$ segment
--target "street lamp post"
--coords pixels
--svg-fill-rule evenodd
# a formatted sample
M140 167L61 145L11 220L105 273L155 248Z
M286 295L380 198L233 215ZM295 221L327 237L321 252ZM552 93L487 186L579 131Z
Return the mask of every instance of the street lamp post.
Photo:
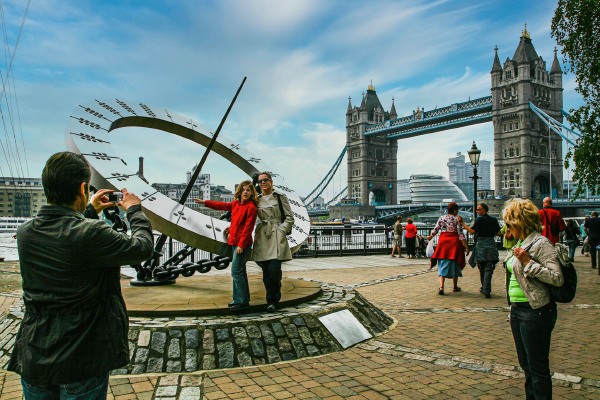
M473 169L473 177L470 178L474 180L474 195L473 216L473 220L475 220L477 215L476 211L477 207L477 181L479 178L477 174L477 170L479 162L481 152L476 146L474 140L472 146L468 153L469 158Z

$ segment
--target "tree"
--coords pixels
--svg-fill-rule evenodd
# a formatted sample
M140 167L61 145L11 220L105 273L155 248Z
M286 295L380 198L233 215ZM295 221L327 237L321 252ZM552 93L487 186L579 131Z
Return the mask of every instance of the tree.
M565 167L569 168L569 160L573 159L574 167L573 179L578 182L578 187L575 193L576 197L584 191L586 185L590 192L594 195L600 192L600 90L599 82L600 76L600 0L559 0L552 22L551 33L563 50L565 69L565 73L572 72L575 76L577 84L576 91L581 94L585 103L577 109L571 111L571 115L568 120L572 127L582 133L573 150L569 150L565 159Z

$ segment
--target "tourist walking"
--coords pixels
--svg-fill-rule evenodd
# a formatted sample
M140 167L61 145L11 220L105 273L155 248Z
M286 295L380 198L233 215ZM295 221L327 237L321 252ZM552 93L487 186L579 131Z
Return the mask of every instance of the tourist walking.
M584 225L588 239L588 243L590 251L592 268L594 269L597 268L597 247L600 243L600 219L598 216L598 211L591 212L591 217L586 221ZM600 268L599 273L600 275Z
M569 258L571 262L574 262L574 256L576 249L579 244L579 237L578 239L579 230L575 224L575 220L569 219L566 224L565 235L566 242L569 248Z
M259 222L256 228L253 258L261 268L263 272L263 282L266 290L267 312L276 312L281 296L282 262L291 260L292 256L287 237L291 233L294 222L293 214L287 196L274 190L271 174L267 172L262 172L257 179L261 190L258 200L258 218Z
M561 215L560 211L552 207L552 201L550 197L545 197L543 200L543 208L539 212L542 228L542 235L546 237L555 245L559 240L559 234L567 228Z
M507 294L510 304L510 323L519 362L525 374L525 394L527 399L552 399L552 382L550 373L549 356L552 332L557 319L557 306L550 296L548 285L561 286L564 281L554 244L540 234L542 230L539 211L530 200L514 199L507 203L503 214L504 220L514 236L519 240L515 247L507 256L505 263L507 271Z
M131 228L131 235L114 230L97 216L100 211L116 205L106 197L113 190L101 189L90 197L91 170L83 156L69 152L60 152L48 158L42 173L42 184L49 204L42 206L36 217L18 228L17 239L25 312L14 342L14 346L7 369L20 374L24 399L80 399L81 389L85 389L85 399L106 399L109 379L109 371L126 366L130 360L128 344L128 318L120 284L120 266L139 263L153 256L153 240L151 224L143 213L140 198L122 188L123 199L116 204L124 209Z
M393 253L397 250L399 259L404 257L401 255L402 237L403 226L402 225L402 216L398 216L396 221L393 227L394 237L393 242L393 246L392 250L391 257L395 257Z
M233 311L241 310L249 307L250 295L248 280L246 269L246 262L250 253L253 240L252 235L255 226L257 215L257 192L251 180L245 180L238 185L234 194L234 200L231 202L222 202L206 200L195 198L194 201L199 204L202 204L211 209L222 210L231 212L231 223L224 233L228 235L228 244L231 248L232 254L231 272L232 280L232 301L229 305L229 309Z
M496 244L495 237L500 235L501 229L497 219L488 214L489 207L484 203L479 203L476 210L478 215L471 228L459 217L462 226L471 234L475 235L475 244L472 255L480 273L480 279L481 285L480 292L487 298L491 298L491 286L492 278L496 263L499 261L499 255Z
M585 222L589 221L590 216L586 216L583 223L580 226L580 232L582 244L581 254L586 256L587 258L589 255L589 243L585 227Z
M462 270L465 265L465 251L467 255L469 251L461 224L458 218L458 206L456 202L450 202L447 207L447 214L440 217L427 239L430 240L440 231L440 236L436 247L434 253L431 258L431 269L437 262L438 268L439 284L438 295L445 295L444 286L446 278L452 278L453 282L453 292L460 292L461 288L457 286L458 278L462 276Z
M406 243L408 258L412 259L416 257L416 249L417 229L413 222L412 218L407 218L407 224L405 228L405 235Z

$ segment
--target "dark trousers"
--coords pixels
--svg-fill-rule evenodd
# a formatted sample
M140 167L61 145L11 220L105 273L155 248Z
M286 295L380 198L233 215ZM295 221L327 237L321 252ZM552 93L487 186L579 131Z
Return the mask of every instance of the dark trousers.
M410 256L415 256L416 242L416 237L412 237L414 238L406 238L407 254Z
M487 294L491 294L491 286L492 278L494 271L495 267L495 263L492 261L484 261L477 264L480 274L481 289L482 293Z
M597 251L596 246L600 243L600 239L588 237L589 249L591 256L591 263L593 268L597 266Z
M256 262L261 268L263 272L263 281L266 292L266 300L268 304L278 304L281 298L281 289L282 271L281 266L282 262L281 260L273 259L274 260L260 261Z
M549 365L549 355L552 331L555 325L557 317L557 310L556 303L551 303L543 307L536 309L511 305L510 318L511 328L520 365L525 374L525 392L527 400L552 399L552 384Z

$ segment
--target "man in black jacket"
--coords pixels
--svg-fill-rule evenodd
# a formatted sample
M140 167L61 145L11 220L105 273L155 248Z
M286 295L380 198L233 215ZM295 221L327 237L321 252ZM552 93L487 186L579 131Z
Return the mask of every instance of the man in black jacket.
M63 151L50 157L43 170L42 183L49 204L42 207L35 218L19 227L17 234L25 312L15 343L8 369L20 373L25 398L46 399L70 398L106 399L109 371L128 364L128 320L120 286L120 266L140 262L152 257L153 243L151 224L142 212L140 198L122 188L123 199L116 204L126 210L132 233L117 232L98 218L98 213L112 204L107 197L111 190L102 189L94 194L89 205L90 168L82 155Z

